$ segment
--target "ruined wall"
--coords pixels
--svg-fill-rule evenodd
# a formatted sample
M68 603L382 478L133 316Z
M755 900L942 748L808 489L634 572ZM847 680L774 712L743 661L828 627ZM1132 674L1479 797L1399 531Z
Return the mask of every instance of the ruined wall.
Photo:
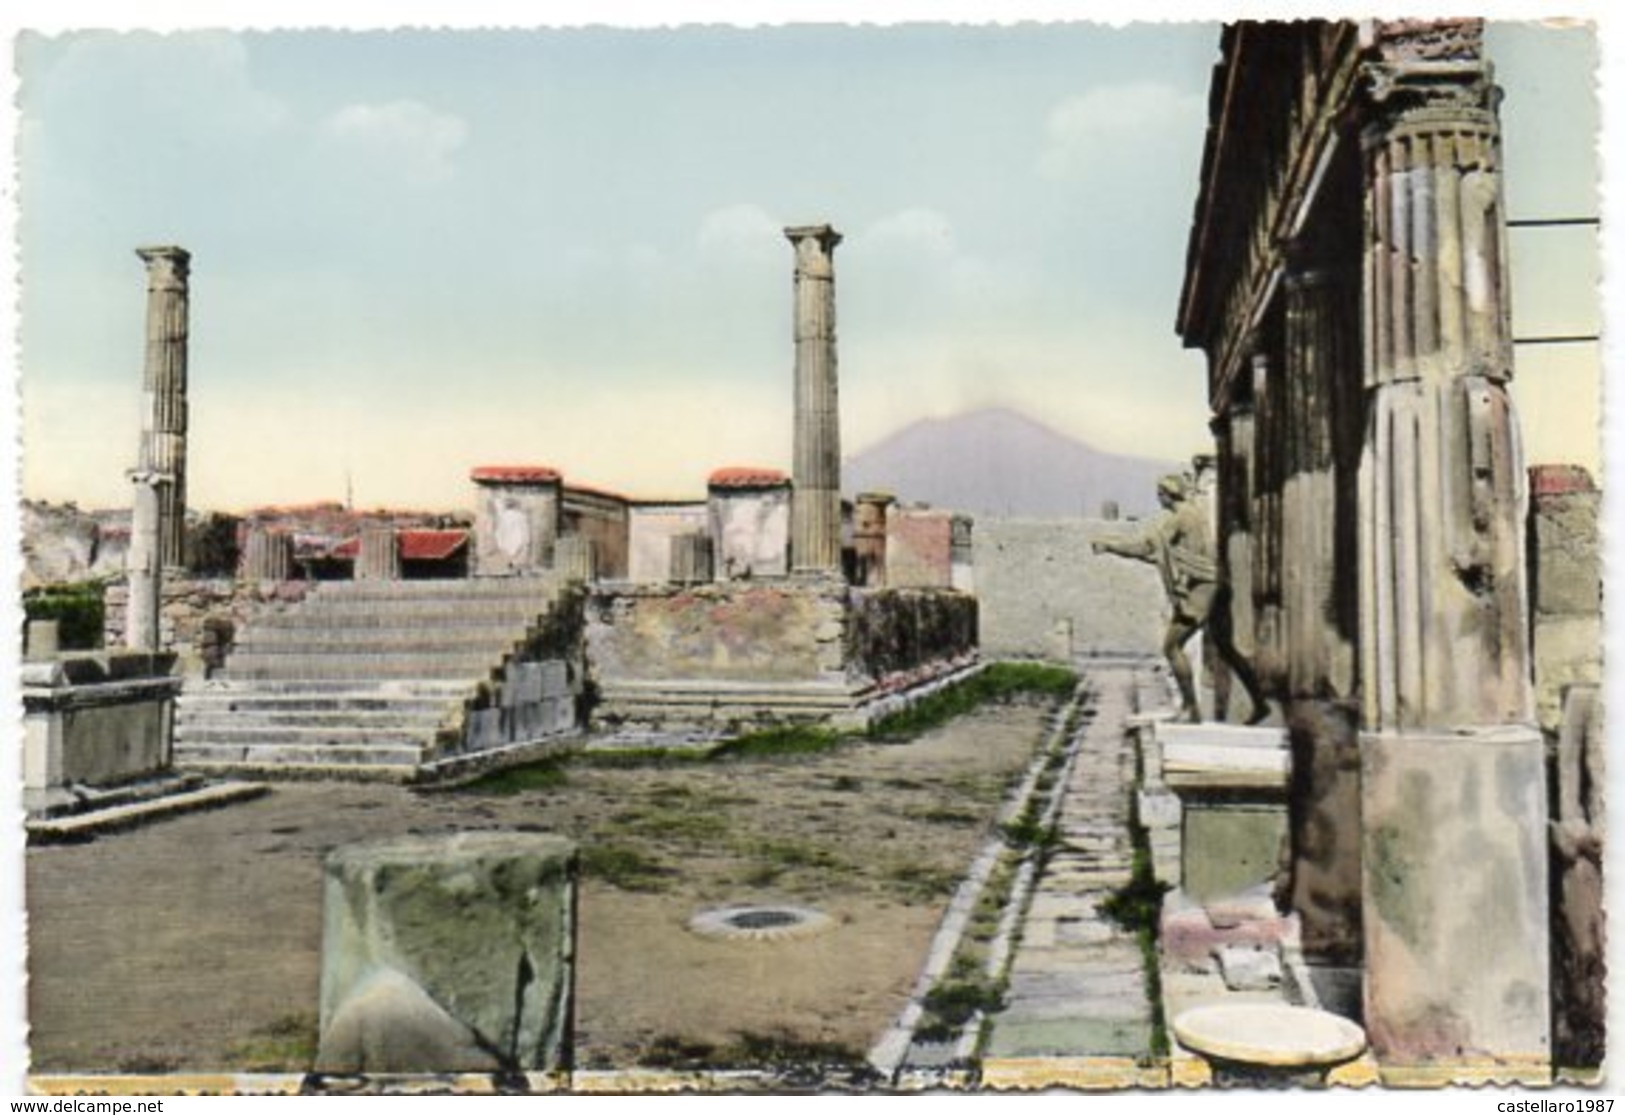
M936 590L902 589L854 590L848 621L848 673L872 679L886 687L908 682L922 668L930 670L947 661L969 661L978 651L978 600L969 594Z
M983 654L989 657L1065 657L1066 625L1070 625L1071 653L1118 652L1157 654L1168 613L1166 599L1154 566L1091 552L1090 543L1097 538L1123 536L1140 528L1133 521L1026 519L978 518L973 540L975 582L980 603L980 641Z
M691 586L649 585L593 594L588 606L587 653L595 676L663 680L804 681L845 674L844 585L757 585L734 582Z
M1574 466L1538 466L1531 469L1531 502L1528 526L1529 564L1537 716L1541 727L1551 734L1559 730L1563 689L1575 683L1600 684L1602 677L1601 557L1599 527L1601 496L1584 470Z
M296 581L252 583L227 579L167 580L163 583L160 610L160 647L178 653L183 671L200 672L221 664L236 634L260 615L288 609L301 601L316 587L316 582ZM107 587L105 645L117 646L123 643L127 604L127 585L118 584Z
M646 586L595 594L589 609L587 644L595 673L649 679L770 681L879 679L975 654L977 601L965 593L924 590L851 590L836 582L806 585L781 582L773 585L719 584L695 586Z
M629 552L627 578L636 584L663 583L671 578L671 540L674 535L709 531L709 512L707 502L648 504L631 506L629 514Z
M709 504L710 528L715 547L715 568L718 579L781 576L789 572L790 488L779 487L753 490L732 490L713 488Z

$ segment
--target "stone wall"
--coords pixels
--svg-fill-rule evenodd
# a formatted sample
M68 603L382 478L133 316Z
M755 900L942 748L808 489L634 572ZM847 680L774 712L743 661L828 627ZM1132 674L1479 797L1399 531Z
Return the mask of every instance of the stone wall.
M1597 685L1602 681L1602 595L1599 520L1602 498L1585 471L1573 466L1538 466L1531 469L1531 499L1528 528L1530 587L1537 715L1541 727L1550 734L1558 732L1564 689L1575 683Z
M762 582L720 582L694 586L642 585L594 593L587 606L586 643L590 675L603 703L594 716L599 726L687 727L727 731L792 720L861 725L870 703L969 666L976 658L976 598L944 590L858 590L833 577Z
M670 680L800 681L845 677L845 586L833 582L810 587L784 582L770 585L736 582L693 586L647 585L593 594L588 606L587 651L595 677Z
M285 610L301 602L316 586L316 582L298 581L270 582L244 582L222 579L164 581L160 609L160 646L177 654L183 671L202 673L217 667L230 649L236 633L260 615ZM106 589L106 646L123 646L127 606L127 585L115 584Z
M671 539L678 534L709 533L709 511L707 502L676 503L634 504L629 510L629 551L627 577L634 583L643 584L661 583L671 579Z
M482 685L476 698L468 705L460 734L454 739L441 739L440 758L543 740L575 733L582 727L586 670L583 652L584 590L569 588L548 611L523 645L503 663L491 682Z
M1157 654L1169 610L1158 574L1151 565L1091 552L1090 543L1097 538L1125 535L1140 528L1132 521L1037 519L979 517L973 537L975 582L980 603L981 649L989 657L1060 658L1070 654L1117 652Z

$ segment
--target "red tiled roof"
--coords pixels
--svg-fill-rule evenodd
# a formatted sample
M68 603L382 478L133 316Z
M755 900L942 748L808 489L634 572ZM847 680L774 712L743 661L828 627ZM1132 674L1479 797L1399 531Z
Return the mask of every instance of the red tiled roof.
M755 466L730 466L717 469L711 473L708 479L709 486L715 488L752 488L779 487L788 484L788 479L784 473L778 470Z
M1529 471L1531 494L1536 496L1561 494L1575 492L1589 492L1595 490L1594 482L1588 471L1580 466L1568 464L1545 464L1532 466Z
M471 478L477 482L516 483L551 483L561 480L561 472L548 466L534 465L489 465L474 468L471 473Z
M401 560L406 561L420 560L427 561L445 560L466 544L469 532L462 530L421 530L407 529L396 532ZM330 555L336 558L354 559L359 555L360 538L349 538L333 548Z

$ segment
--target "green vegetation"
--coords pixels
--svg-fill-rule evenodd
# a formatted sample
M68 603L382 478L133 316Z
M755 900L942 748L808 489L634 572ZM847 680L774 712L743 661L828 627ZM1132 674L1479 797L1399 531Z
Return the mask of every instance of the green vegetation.
M1133 932L1140 947L1146 994L1152 1010L1151 1056L1158 1058L1166 1057L1169 1051L1169 1041L1163 1012L1157 938L1163 896L1172 887L1154 878L1147 832L1138 822L1136 810L1131 819L1131 831L1134 837L1131 880L1100 904L1099 911L1125 929Z
M558 789L568 784L563 758L549 758L536 763L493 771L456 788L472 792L504 796L530 791Z
M1065 668L1035 663L997 662L962 682L923 698L913 705L871 725L868 734L871 738L898 740L912 738L987 703L1008 701L1024 693L1061 700L1071 694L1077 683L1076 672Z
M675 873L658 860L629 845L608 842L584 844L581 850L581 869L585 876L621 890L639 892L655 892L664 889L667 879Z
M59 625L59 647L65 650L88 650L100 648L104 641L105 606L104 597L105 586L99 581L47 586L30 590L22 597L26 620L56 620Z
M797 755L816 754L829 750L842 742L844 735L832 729L806 725L790 725L751 733L730 739L711 752L711 757L721 759L744 759L775 758Z
M919 1039L932 1042L952 1041L976 1013L991 1014L1003 1008L1006 988L1002 980L995 980L987 976L971 956L962 953L956 956L948 974L926 994L921 1004L925 1014L915 1034Z
M314 1013L296 1013L283 1016L254 1031L247 1037L233 1043L228 1053L231 1063L239 1072L307 1072L315 1062L319 1037L318 1019Z

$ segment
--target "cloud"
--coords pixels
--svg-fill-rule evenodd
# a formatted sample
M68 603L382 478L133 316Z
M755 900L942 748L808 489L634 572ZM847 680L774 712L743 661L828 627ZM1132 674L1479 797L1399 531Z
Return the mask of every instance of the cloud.
M451 159L468 137L467 122L455 115L435 110L415 100L399 100L381 104L351 104L337 110L322 121L318 129L325 141L361 152L412 182L433 183L450 179L456 170Z
M762 207L751 203L738 203L715 210L703 216L696 234L696 246L702 257L719 261L758 261L770 257L775 259L787 253L784 243L782 224Z
M902 210L883 217L863 231L862 240L865 247L889 255L904 255L936 263L952 258L958 253L950 220L942 213L933 209L916 207Z
M1149 144L1172 142L1184 146L1192 135L1199 137L1204 114L1203 98L1193 93L1181 92L1167 85L1151 81L1101 87L1062 101L1051 109L1045 121L1045 144L1038 161L1039 172L1047 178L1069 180L1090 177L1102 167L1119 162L1119 147L1141 148Z

